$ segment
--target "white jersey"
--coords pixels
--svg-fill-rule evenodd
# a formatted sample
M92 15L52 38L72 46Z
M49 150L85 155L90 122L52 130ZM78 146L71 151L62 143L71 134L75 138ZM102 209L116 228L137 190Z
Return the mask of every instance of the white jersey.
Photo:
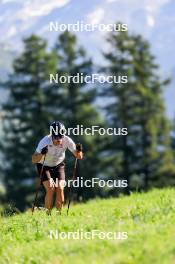
M53 146L52 136L50 135L48 135L43 138L42 138L37 147L36 150L37 153L41 153L41 151L44 147L48 146L48 151L46 155L45 162L45 166L47 166L51 167L56 166L62 162L65 158L65 152L67 148L72 152L72 153L76 151L76 146L72 139L70 137L66 136L63 137L62 140L61 144L56 146L54 144ZM42 157L42 158L39 162L39 163L43 163L44 157Z

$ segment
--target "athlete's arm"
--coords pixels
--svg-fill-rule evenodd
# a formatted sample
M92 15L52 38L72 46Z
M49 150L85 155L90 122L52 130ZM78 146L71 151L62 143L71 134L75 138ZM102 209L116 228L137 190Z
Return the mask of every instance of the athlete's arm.
M43 155L40 153L35 152L32 156L32 163L34 164L38 163L41 159Z
M39 143L34 154L32 156L32 163L35 164L39 162L42 158L43 155L47 155L46 154L48 151L48 137L44 137Z
M48 150L48 147L47 146L45 147L41 150L41 153L39 153L36 151L32 156L32 162L33 164L37 163L41 160L42 156L47 154Z
M68 148L77 159L83 159L83 154L81 150L78 148L77 150L77 147L73 140L71 138L67 137L68 143L67 142L68 145L67 146Z

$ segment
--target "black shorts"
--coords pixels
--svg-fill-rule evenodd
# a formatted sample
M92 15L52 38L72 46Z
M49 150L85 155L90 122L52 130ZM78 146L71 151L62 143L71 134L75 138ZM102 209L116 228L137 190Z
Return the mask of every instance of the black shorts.
M48 178L46 172L47 171L51 172L50 173L51 179L52 177L55 182L57 180L55 179L61 180L65 180L65 172L64 167L65 169L65 165L63 162L57 165L58 166L52 167L44 166L43 169L42 175L40 175L42 167L42 164L38 163L36 164L37 166L38 175L41 176L41 183L43 183L43 182L48 180Z

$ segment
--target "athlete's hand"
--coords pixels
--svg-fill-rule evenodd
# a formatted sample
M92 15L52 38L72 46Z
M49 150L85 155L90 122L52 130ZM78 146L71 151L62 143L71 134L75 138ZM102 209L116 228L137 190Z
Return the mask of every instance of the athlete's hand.
M48 151L48 147L47 146L45 147L41 150L41 154L44 155L46 155Z
M77 143L76 146L76 151L75 155L77 159L83 159L82 145L83 144Z
M82 144L81 143L77 143L76 145L76 149L78 152L82 152L83 148L82 149Z
M76 156L77 159L83 159L83 153L81 151L77 151Z

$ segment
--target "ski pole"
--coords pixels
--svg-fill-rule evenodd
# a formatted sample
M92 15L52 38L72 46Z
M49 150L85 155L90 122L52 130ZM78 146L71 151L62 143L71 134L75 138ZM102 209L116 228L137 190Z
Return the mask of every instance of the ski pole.
M67 214L68 216L70 204L72 199L72 184L71 185L69 188L69 198L67 212ZM76 175L76 171L77 163L77 159L76 157L73 170L73 174L72 181L73 179L72 183L73 183L74 179L75 181Z
M33 216L34 209L37 201L38 195L39 190L42 182L42 175L44 167L45 162L46 154L44 155L44 159L42 165L42 166L39 177L40 179L39 178L39 183L36 189L36 192L34 202L32 208L32 214Z
M69 198L67 211L67 215L68 215L71 201L72 199L72 185L75 179L76 179L76 175L77 163L78 159L76 157L75 161L73 171L72 183L70 187L69 188ZM76 143L76 150L80 152L82 151L82 144L78 143L77 145Z

